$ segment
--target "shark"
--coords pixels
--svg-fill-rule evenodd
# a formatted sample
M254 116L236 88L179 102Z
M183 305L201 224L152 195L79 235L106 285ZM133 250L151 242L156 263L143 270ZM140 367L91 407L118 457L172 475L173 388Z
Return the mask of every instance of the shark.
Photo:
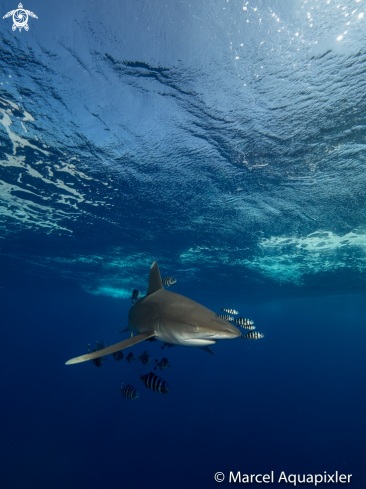
M164 343L189 347L197 347L209 353L214 353L210 346L221 340L240 338L241 334L240 330L227 321L220 318L212 311L200 304L182 295L168 291L163 288L159 267L154 261L150 269L148 289L146 295L132 305L128 317L128 327L125 331L130 331L131 337L101 350L70 359L65 364L69 365L84 362L98 358L132 346L153 337Z

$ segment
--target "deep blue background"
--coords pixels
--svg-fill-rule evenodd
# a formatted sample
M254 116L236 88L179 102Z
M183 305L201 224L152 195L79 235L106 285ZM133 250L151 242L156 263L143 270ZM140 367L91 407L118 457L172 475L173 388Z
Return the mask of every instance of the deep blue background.
M237 340L215 346L215 356L210 356L199 350L177 347L162 351L159 344L144 343L133 348L135 355L147 348L153 359L167 356L173 368L161 374L171 385L171 393L160 396L146 389L138 380L139 368L136 361L130 367L125 361L118 363L110 356L99 370L89 363L65 367L64 361L85 351L87 342L102 338L110 344L120 340L118 332L126 323L129 301L100 297L94 298L82 291L52 288L38 291L2 292L2 410L1 478L3 487L96 487L119 484L129 488L152 487L210 487L215 485L213 478L215 471L255 473L281 472L310 474L336 471L353 474L352 486L361 488L363 484L365 411L364 375L365 299L364 295L346 295L270 300L246 301L245 295L202 291L191 297L217 310L216 304L228 304L256 320L257 328L266 335L262 341L252 342ZM135 403L122 398L119 389L121 382L131 383L139 389L141 396ZM177 284L175 291L190 295Z

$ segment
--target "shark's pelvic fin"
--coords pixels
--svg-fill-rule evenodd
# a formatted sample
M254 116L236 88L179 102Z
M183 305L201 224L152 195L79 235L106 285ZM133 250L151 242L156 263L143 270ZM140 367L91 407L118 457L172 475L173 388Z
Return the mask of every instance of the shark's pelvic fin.
M149 282L148 290L147 291L146 296L148 296L153 293L158 291L159 290L163 289L161 277L159 268L157 262L153 262L150 269Z
M147 332L141 333L133 337L127 339L109 347L87 354L77 357L73 358L66 362L66 365L69 365L83 362L104 356L115 352L129 347L134 345L156 335L154 331Z
M205 351L213 355L214 355L214 351L208 346L203 346L205 347L198 347L201 349L204 351Z

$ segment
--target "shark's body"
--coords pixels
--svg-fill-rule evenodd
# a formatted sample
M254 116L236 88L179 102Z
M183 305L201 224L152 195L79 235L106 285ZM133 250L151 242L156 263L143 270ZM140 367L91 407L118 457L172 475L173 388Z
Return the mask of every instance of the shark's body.
M102 350L71 359L66 364L78 363L97 358L131 346L152 337L166 343L184 346L199 347L213 354L209 346L222 339L231 339L238 338L242 335L237 328L228 322L216 316L216 314L205 307L186 297L163 289L160 273L157 263L153 262L150 270L149 285L146 296L136 302L130 309L128 319L128 328L134 336Z

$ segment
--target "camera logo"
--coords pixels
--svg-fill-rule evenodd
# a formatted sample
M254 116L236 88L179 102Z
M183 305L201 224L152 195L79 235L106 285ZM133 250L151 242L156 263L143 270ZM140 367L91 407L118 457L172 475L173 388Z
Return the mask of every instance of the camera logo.
M23 27L27 32L29 30L28 21L28 16L38 19L38 18L33 12L26 10L23 9L23 5L19 2L18 9L8 12L5 16L4 14L3 19L4 19L11 16L13 17L13 23L12 30L15 31L18 27L20 32Z

